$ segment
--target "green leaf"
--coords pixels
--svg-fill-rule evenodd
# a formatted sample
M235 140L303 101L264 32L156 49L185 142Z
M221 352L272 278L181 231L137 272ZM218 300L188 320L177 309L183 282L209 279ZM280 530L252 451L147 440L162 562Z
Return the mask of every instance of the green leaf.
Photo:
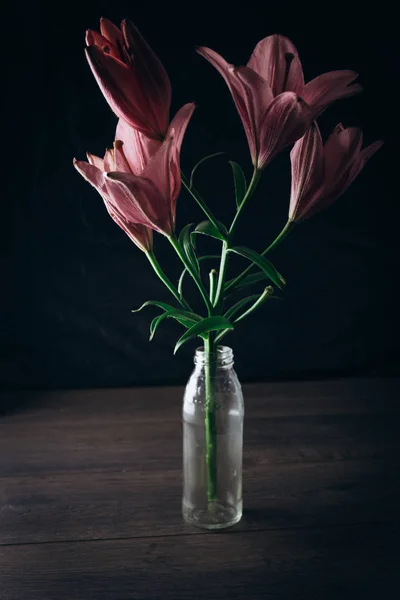
M132 310L130 311L134 313L135 313L140 311L147 306L157 306L157 307L162 309L165 311L175 310L177 309L173 306L167 303L159 301L147 301L141 305L138 309Z
M179 242L182 247L189 262L197 273L199 273L199 264L194 249L192 239L190 233L191 228L193 224L189 224L184 227L180 233L179 238Z
M182 297L182 293L183 281L185 276L187 272L187 268L184 268L180 276L178 283L178 290L180 297ZM220 255L205 255L203 256L198 258L199 263L200 262L207 259L220 259Z
M231 321L236 314L247 304L251 302L255 301L253 305L241 316L233 321L233 323L237 323L248 314L257 308L257 306L267 299L267 297L271 297L273 290L272 286L268 286L264 292L261 296L257 295L252 295L246 298L242 299L226 311L224 317ZM227 331L223 331L216 336L215 341L217 343L223 338Z
M214 157L224 154L224 152L218 152L207 156L203 158L199 161L198 162L192 170L189 183L190 190L193 186L193 181L194 175L199 166L204 162Z
M229 291L232 286L234 290L240 290L246 287L258 282L263 281L268 278L263 271L258 271L258 272L247 275L233 287L232 285L236 278L234 278L226 282L225 287Z
M259 298L259 294L255 294L257 295L252 295L241 300L231 307L225 312L224 317L230 320L247 304L256 300Z
M188 269L184 268L180 276L177 287L180 298L182 298L183 294L183 282L186 272L187 274L187 270Z
M270 261L255 251L251 249L244 247L236 247L228 249L228 252L233 252L247 259L258 266L275 285L281 289L286 282L282 275L277 271Z
M234 180L236 201L237 207L241 207L240 206L246 193L247 186L245 176L240 166L236 162L230 161L229 162L232 168Z
M233 325L225 317L219 316L213 316L204 319L192 326L178 341L176 345L174 351L174 355L180 347L186 342L194 337L203 335L211 331L218 331L222 330L233 329Z
M228 238L228 232L226 228L222 223L218 222L218 229L209 221L207 220L200 223L191 234L201 234L218 239L224 241Z
M150 327L150 341L152 340L155 334L157 328L162 321L166 318L174 318L183 325L188 328L189 328L196 323L201 321L201 317L198 315L189 311L186 311L178 309L173 309L175 310L167 311L156 317L152 321Z
M246 276L243 280L239 282L238 287L240 288L245 287L264 280L268 277L266 275L263 270L262 272L253 273Z

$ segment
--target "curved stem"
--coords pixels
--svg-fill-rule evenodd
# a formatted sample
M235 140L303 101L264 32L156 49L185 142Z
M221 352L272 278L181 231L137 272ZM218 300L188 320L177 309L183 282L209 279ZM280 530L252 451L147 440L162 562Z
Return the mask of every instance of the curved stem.
M214 301L216 290L217 275L217 271L214 269L212 269L209 274L209 297L212 304Z
M223 287L228 258L228 251L229 247L228 242L224 241L223 244L221 254L221 258L219 272L217 287L216 292L214 296L214 307L217 307L220 301L223 289Z
M262 252L263 257L265 255L276 247L288 234L290 230L290 228L294 225L294 221L288 220L285 226L274 241Z
M204 201L194 187L191 187L185 175L181 172L181 179L184 186L187 190L192 196L198 204L205 214L210 222L218 229L219 229L218 223L216 219Z
M187 259L177 239L174 234L168 237L171 244L189 273L195 282L201 294L208 311L209 316L213 314L213 307L210 301L206 290L201 280L200 276L198 276L190 263Z
M255 302L243 313L232 322L235 324L239 322L243 319L245 318L253 312L271 296L274 290L272 286L268 286Z
M169 279L161 267L157 260L153 251L149 251L145 253L149 261L157 275L160 279L173 295L183 308L191 311L189 304L181 297L177 289Z
M261 172L255 167L249 186L243 199L237 211L232 223L229 231L230 237L233 237L234 232L237 226L238 221L244 209L255 190L258 182L261 176Z
M217 438L216 415L216 399L215 386L216 364L216 347L215 336L211 331L204 341L204 350L205 398L205 436L206 458L207 480L207 498L208 502L214 502L217 498Z

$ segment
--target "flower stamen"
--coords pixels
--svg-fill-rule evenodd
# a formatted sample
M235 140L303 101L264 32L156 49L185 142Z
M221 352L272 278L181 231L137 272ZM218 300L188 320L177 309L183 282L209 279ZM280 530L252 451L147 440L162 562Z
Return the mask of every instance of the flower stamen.
M286 63L284 79L282 87L282 92L286 91L286 88L289 76L291 65L292 62L294 58L294 54L292 53L286 53L285 55L285 59Z

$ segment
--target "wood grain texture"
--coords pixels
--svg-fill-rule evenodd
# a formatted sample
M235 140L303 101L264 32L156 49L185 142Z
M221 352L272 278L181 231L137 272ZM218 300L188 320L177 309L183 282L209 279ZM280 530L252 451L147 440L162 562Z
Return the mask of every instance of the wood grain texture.
M181 472L177 471L151 472L78 473L20 478L8 478L2 482L2 500L0 516L0 545L58 541L65 541L148 536L149 532L159 535L168 535L188 533L201 534L201 530L189 526L181 520ZM348 523L386 522L396 518L400 503L397 471L386 472L384 461L344 461L340 467L335 462L306 464L258 466L246 469L244 476L245 509L243 519L235 528L239 530L271 530L284 527L320 526L326 523L342 525Z
M398 587L398 544L399 527L392 524L380 525L306 528L264 532L230 532L199 535L163 536L138 539L16 546L1 549L2 570L0 576L2 600L89 600L137 600L203 600L208 599L253 600L267 598L290 600L319 600L324 599L357 600L396 597L389 593Z
M221 599L225 598L350 599L383 597L399 576L400 554L396 543L400 525L400 443L400 379L369 380L258 384L245 385L244 518L234 529L219 533L208 533L183 524L180 513L181 485L181 387L8 394L0 397L0 593L0 600L92 599Z

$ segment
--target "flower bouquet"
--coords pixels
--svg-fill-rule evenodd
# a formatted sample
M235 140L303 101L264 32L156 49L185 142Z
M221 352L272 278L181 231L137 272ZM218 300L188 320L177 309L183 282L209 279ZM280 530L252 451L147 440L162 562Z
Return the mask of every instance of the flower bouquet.
M348 187L383 142L378 141L364 148L362 130L338 124L324 144L315 119L336 100L352 96L361 90L355 71L342 70L325 73L306 83L298 53L292 42L281 35L268 36L257 44L246 66L235 67L210 48L200 47L196 51L216 68L225 80L240 116L248 143L253 170L248 183L241 166L230 160L236 199L226 198L236 210L229 226L218 220L192 183L198 165L214 155L203 158L188 177L180 169L180 153L186 129L195 109L194 103L186 103L170 121L171 85L164 67L133 24L125 19L119 28L105 18L100 20L100 32L89 30L86 35L86 57L105 98L118 119L113 145L102 158L88 153L86 161L74 159L74 166L98 191L110 216L146 256L155 272L171 294L171 303L148 301L137 311L151 304L162 311L150 323L150 340L164 319L175 319L185 330L176 343L174 353L189 340L199 337L202 345L196 350L195 367L186 388L183 410L184 436L184 471L183 516L189 522L208 529L227 527L239 521L242 514L242 438L244 409L241 388L233 368L233 353L221 340L241 322L270 299L276 288L282 290L287 282L267 256L287 235L295 224L330 206ZM287 223L271 245L261 252L241 245L236 235L237 226L256 189L264 170L279 152L292 145L290 155L292 179ZM153 243L153 231L162 234L172 246L182 264L182 272L178 282L172 282L156 258ZM175 226L177 200L183 185L205 215L200 224L188 224L178 233ZM184 283L187 277L192 277L204 304L204 310L195 312L185 297ZM196 242L199 235L212 237L220 243L220 254L202 255ZM246 269L227 281L227 263L238 256L245 258L249 263ZM267 284L261 293L249 293L250 288L263 280ZM236 293L243 297L232 300Z

